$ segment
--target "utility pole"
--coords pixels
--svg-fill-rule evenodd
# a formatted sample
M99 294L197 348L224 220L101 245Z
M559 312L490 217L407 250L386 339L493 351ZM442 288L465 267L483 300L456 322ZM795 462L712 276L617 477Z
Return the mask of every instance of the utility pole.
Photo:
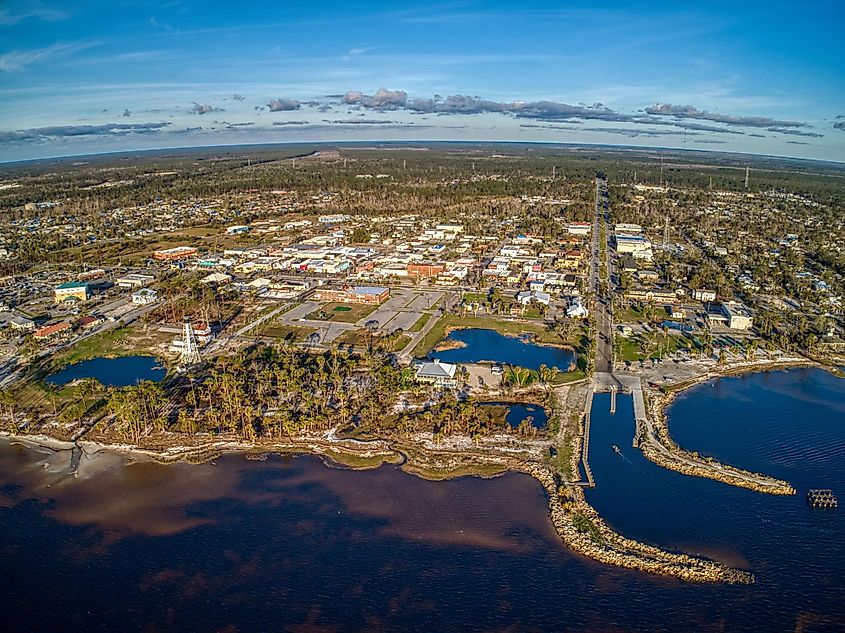
M664 229L663 240L663 246L665 250L668 245L669 239L669 219L667 214L665 217Z
M750 169L747 165L746 170L745 181L744 186L746 190L747 190L749 186L749 181Z
M556 166L553 165L552 170L552 180L554 180L556 176Z

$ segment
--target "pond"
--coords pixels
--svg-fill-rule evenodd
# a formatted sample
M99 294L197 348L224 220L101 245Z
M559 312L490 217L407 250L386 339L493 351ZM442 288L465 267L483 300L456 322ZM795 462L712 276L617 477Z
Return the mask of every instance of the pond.
M136 355L113 358L95 358L70 365L47 377L45 381L51 385L62 386L77 379L94 378L105 386L122 387L135 384L143 380L157 382L162 381L166 374L166 369L161 367L157 357Z
M428 357L451 363L473 363L485 361L514 365L536 370L544 364L550 367L556 367L561 371L567 371L575 357L573 351L564 348L535 344L527 337L505 336L491 329L471 328L452 331L446 340L461 342L463 346L453 349L431 352Z
M479 402L479 406L496 406L507 407L506 422L513 428L517 428L522 421L530 417L532 426L539 429L545 428L548 420L548 416L546 411L542 406L533 404L523 403L499 402Z

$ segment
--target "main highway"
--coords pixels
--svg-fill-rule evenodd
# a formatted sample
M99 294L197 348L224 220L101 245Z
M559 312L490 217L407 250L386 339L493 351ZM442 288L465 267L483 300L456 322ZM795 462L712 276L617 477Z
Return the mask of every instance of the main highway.
M591 261L590 287L595 297L594 307L597 334L596 355L594 371L610 373L613 369L613 339L609 273L611 265L608 244L608 239L610 212L606 176L597 172L596 179L595 214L593 225L593 249ZM605 256L605 274L609 276L602 279L602 268L600 258L603 251ZM605 230L601 231L603 225Z

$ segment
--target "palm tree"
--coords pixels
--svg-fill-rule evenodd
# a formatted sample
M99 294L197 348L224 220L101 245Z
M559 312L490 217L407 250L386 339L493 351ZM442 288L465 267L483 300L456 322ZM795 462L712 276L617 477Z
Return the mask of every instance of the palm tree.
M556 367L549 367L543 363L538 370L538 378L541 384L543 384L547 391L548 391L550 384L557 376L560 370Z
M0 389L0 403L6 407L11 423L11 429L12 433L17 433L19 429L18 429L15 409L16 401L12 393L5 389Z

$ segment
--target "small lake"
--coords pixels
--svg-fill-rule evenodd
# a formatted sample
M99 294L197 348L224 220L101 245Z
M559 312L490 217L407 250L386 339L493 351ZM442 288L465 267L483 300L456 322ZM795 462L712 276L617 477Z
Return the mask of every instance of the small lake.
M505 418L508 424L513 428L517 428L524 419L531 417L531 425L539 429L545 428L548 420L548 416L545 409L541 405L503 402L479 402L479 406L498 406L507 407L508 411Z
M62 386L77 379L94 378L105 386L123 387L135 384L143 380L158 382L164 379L167 370L161 366L157 357L136 355L113 358L95 358L70 365L46 378L46 382L53 385Z
M472 363L486 361L514 365L536 370L544 364L550 367L556 367L561 371L567 371L575 355L570 349L534 344L529 339L503 335L491 329L470 328L452 331L447 340L459 341L465 346L448 350L431 352L428 357L451 363Z

